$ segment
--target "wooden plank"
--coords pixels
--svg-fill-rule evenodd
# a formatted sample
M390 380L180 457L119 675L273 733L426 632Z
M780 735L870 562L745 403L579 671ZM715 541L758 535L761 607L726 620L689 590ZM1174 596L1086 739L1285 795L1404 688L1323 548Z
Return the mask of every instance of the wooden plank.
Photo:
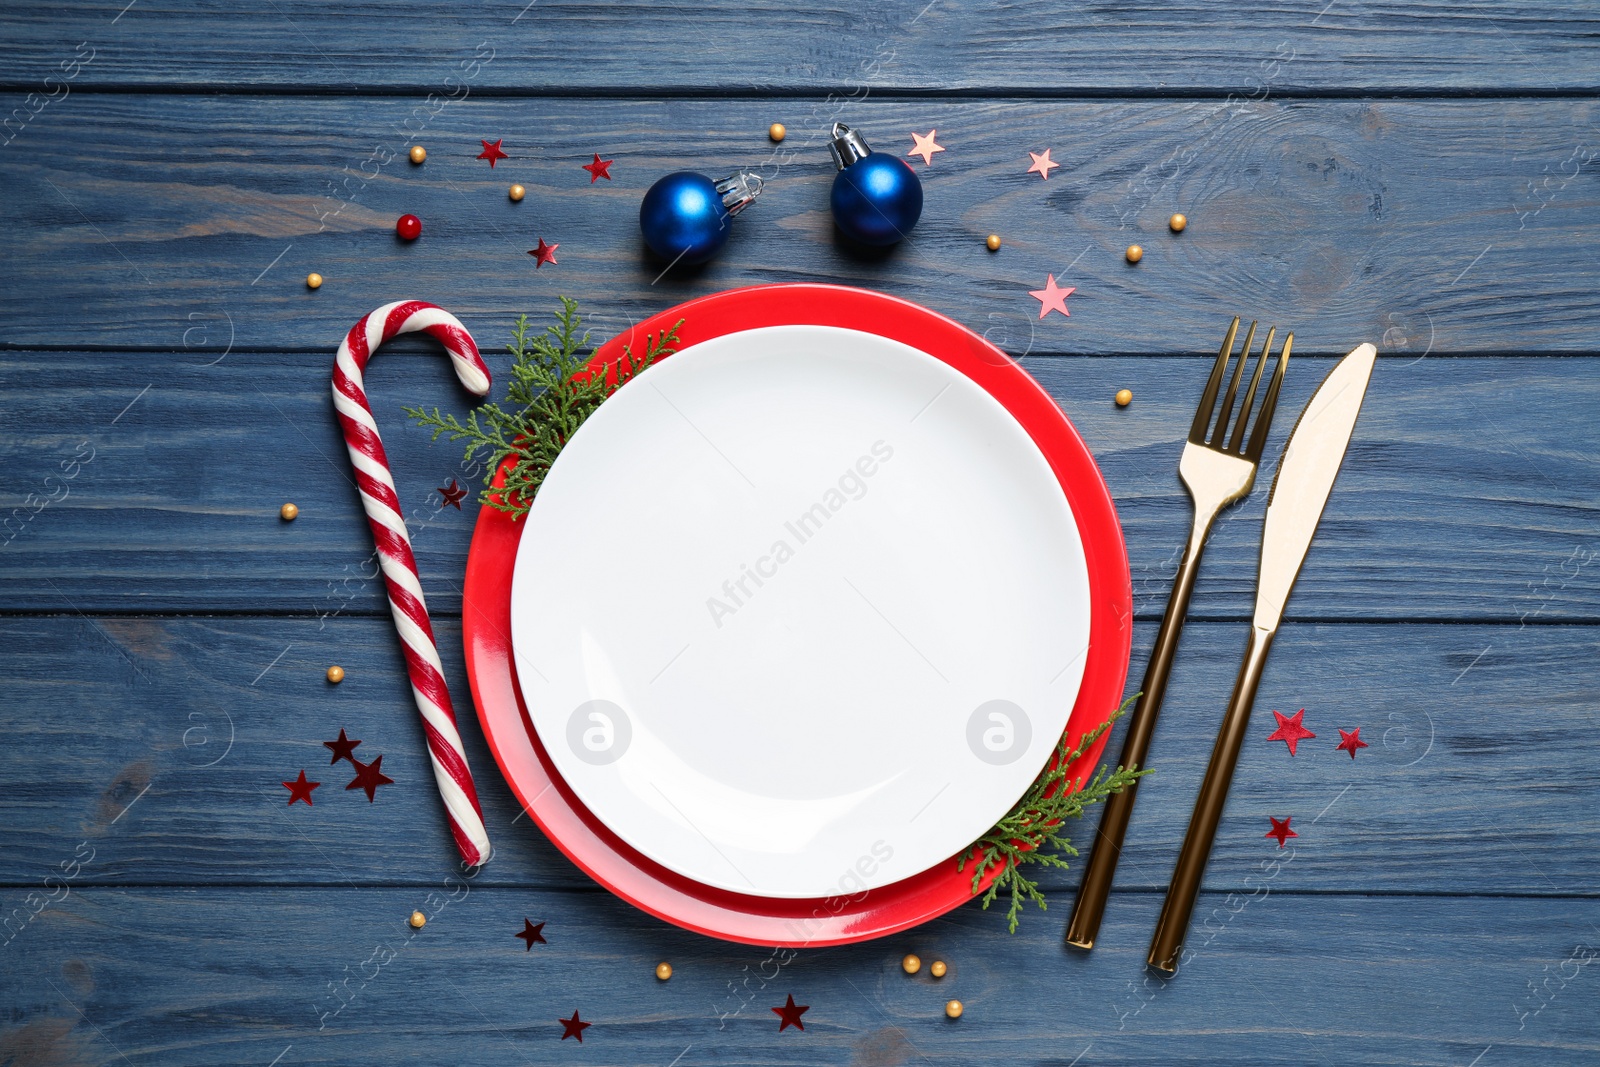
M249 610L319 615L387 612L369 562L371 544L326 392L331 354L239 353L152 358L146 354L26 352L0 355L0 415L16 430L0 439L0 520L5 542L0 598L9 610L193 612ZM1386 358L1380 366L1343 474L1289 609L1296 618L1592 621L1600 617L1600 547L1594 534L1600 431L1591 415L1600 400L1600 359ZM1083 359L1029 356L1022 362L1060 402L1094 451L1119 506L1141 618L1159 618L1191 514L1175 466L1211 357ZM456 614L475 508L449 509L438 491L452 479L475 484L458 450L403 422L401 403L436 403L460 412L469 405L440 354L404 340L374 363L370 383L435 614ZM1239 619L1251 611L1266 494L1280 445L1331 359L1295 357L1288 376L1271 457L1252 496L1217 523L1193 605L1198 617ZM487 351L510 333L505 315L468 318ZM302 508L293 525L275 517L284 500ZM1137 395L1126 410L1109 401L1122 385ZM489 356L503 382L510 357Z
M124 7L75 0L53 8L49 21L8 10L0 19L7 81L32 88L46 76L62 77L61 61L77 54L94 57L70 85L86 87L210 86L294 90L382 87L487 91L614 93L620 87L762 92L809 90L960 92L1006 85L1028 92L1281 92L1312 89L1403 91L1421 88L1490 91L1595 87L1597 21L1592 8L1579 3L1471 3L1448 5L1287 3L1241 8L1211 0L1169 6L1144 0L1110 9L1062 8L1037 2L975 8L913 0L867 5L828 0L799 7L760 0L693 5L535 3L513 0L456 11L446 20L425 4L358 2L333 7L297 0L241 11L218 3L186 4L148 0Z
M14 744L0 746L0 780L8 783L0 846L0 883L30 887L84 840L95 854L80 876L84 884L432 884L455 864L397 651L388 620L146 619L72 616L3 619L0 638ZM1209 874L1213 889L1237 889L1277 848L1264 835L1271 817L1292 816L1299 856L1286 887L1300 890L1593 894L1600 851L1600 784L1589 770L1600 758L1600 741L1585 727L1593 700L1587 679L1598 641L1593 628L1320 624L1287 626L1274 651ZM1119 876L1122 889L1154 891L1166 884L1243 646L1243 624L1189 624ZM463 728L497 852L481 879L487 884L568 888L590 884L519 813L468 712ZM380 788L375 804L343 788L352 776L320 745L345 728L397 783ZM1273 740L1271 709L1302 709L1316 740L1302 742L1295 757ZM469 708L455 623L439 625L440 644L459 706ZM314 807L290 806L281 783L304 769L315 782ZM1343 730L1359 727L1370 746L1353 759L1335 749ZM1142 667L1154 626L1138 626L1134 663ZM322 670L335 661L349 672L342 686L328 686ZM1045 884L1075 886L1076 869ZM1072 835L1088 842L1094 817Z
M558 292L578 297L610 332L688 297L748 283L803 280L858 284L918 300L1002 341L1014 353L1196 352L1210 347L1235 311L1296 329L1302 354L1342 352L1367 339L1408 360L1426 353L1593 352L1600 305L1600 221L1587 180L1599 157L1600 104L1593 99L1294 101L1223 106L1219 101L879 100L856 101L838 112L887 152L907 151L910 130L937 129L947 149L925 170L926 212L912 239L885 255L866 257L839 246L825 205L833 170L820 140L838 102L666 99L469 100L440 106L418 138L405 132L410 98L128 96L70 97L40 112L8 145L3 188L19 222L0 244L0 302L10 346L129 346L214 360L226 347L328 349L359 315L398 295L423 295L475 319L549 307ZM716 262L674 275L644 255L636 224L639 197L663 173L688 167L719 173L752 166L772 180ZM1039 320L1035 290L1050 272L1074 288L1070 316ZM512 157L493 170L474 158L484 137L503 139ZM615 160L613 180L593 184L579 165L598 151ZM1027 172L1029 153L1051 147L1061 167L1047 181ZM526 253L538 237L560 244L559 264L538 269ZM424 218L423 238L404 246L392 231L404 211ZM414 168L403 155L414 138L432 147L428 163ZM771 120L787 120L794 134L777 148L764 135ZM1192 221L1181 237L1167 232L1168 214L1182 210ZM1146 249L1137 268L1122 259L1133 241ZM329 279L315 294L302 283L312 269ZM505 197L512 180L530 190L520 205ZM983 246L990 231L1007 241L998 255Z
M1011 938L1000 917L968 906L942 921L883 942L793 954L716 942L654 921L607 895L464 886L335 891L75 889L24 927L7 948L0 994L12 1008L0 1037L5 1062L215 1064L448 1062L469 1053L477 1064L541 1064L571 1057L602 1064L969 1064L984 1060L1033 1065L1182 1062L1201 1065L1371 1064L1591 1064L1600 1053L1600 1018L1594 1011L1596 900L1299 896L1276 891L1294 864L1262 882L1258 896L1202 897L1208 929L1191 937L1192 959L1169 982L1146 977L1142 957L1160 899L1150 894L1113 907L1100 946L1089 956L1062 948L1057 921L1032 921ZM949 962L945 979L902 974L898 960L908 950ZM804 1029L781 1032L771 1008L792 996L805 1007ZM590 1024L582 1043L562 1042L559 1022L575 1011ZM514 936L526 918L543 923L546 940L528 952ZM404 923L415 907L434 916L420 932ZM949 997L966 1007L956 1023L942 1015ZM660 959L675 966L669 983L652 976Z

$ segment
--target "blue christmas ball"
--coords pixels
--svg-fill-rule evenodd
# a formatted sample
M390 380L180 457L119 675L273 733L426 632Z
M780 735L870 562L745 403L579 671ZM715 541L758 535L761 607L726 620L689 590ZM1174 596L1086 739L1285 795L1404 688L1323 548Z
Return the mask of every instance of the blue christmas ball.
M845 167L836 174L831 193L831 207L837 226L851 239L866 245L883 246L893 244L907 235L919 219L923 204L921 181L905 162L889 154L873 152Z
M714 182L702 174L685 171L666 175L653 184L643 199L640 210L640 225L645 241L656 255L669 262L696 264L709 259L728 240L731 217Z

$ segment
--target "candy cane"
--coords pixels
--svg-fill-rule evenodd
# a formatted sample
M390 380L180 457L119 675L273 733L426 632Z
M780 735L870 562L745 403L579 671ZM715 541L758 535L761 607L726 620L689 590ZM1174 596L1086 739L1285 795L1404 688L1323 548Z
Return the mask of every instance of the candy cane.
M456 318L436 306L418 301L401 301L381 306L355 323L338 350L332 380L332 394L362 500L376 544L394 621L402 642L415 701L422 718L437 786L443 798L459 853L470 866L486 861L490 847L472 777L464 752L420 584L419 575L387 459L363 386L363 369L379 345L400 334L424 330L444 344L461 383L477 397L488 393L490 373L470 335Z

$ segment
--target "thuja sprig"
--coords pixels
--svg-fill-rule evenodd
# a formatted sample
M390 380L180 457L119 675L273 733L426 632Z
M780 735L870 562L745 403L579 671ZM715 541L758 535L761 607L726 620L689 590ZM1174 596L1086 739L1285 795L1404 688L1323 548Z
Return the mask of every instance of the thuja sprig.
M422 427L432 429L434 442L444 435L453 442L465 441L465 460L487 451L489 460L480 501L518 518L527 512L557 456L584 421L616 390L658 359L675 352L682 320L656 334L645 335L645 351L637 357L626 344L620 358L610 367L589 370L589 333L583 331L576 301L562 295L554 324L531 333L526 315L518 317L508 349L514 357L505 406L490 401L469 412L464 423L454 415L407 406L404 413ZM496 472L507 457L514 457L500 488L493 484Z
M998 868L998 872L981 899L984 910L1003 892L1011 894L1007 916L1009 931L1015 934L1024 902L1029 900L1045 910L1048 903L1036 882L1022 868L1031 865L1049 868L1068 868L1064 855L1076 857L1078 853L1061 830L1067 819L1081 817L1085 808L1125 789L1148 771L1119 766L1113 772L1102 766L1088 783L1079 786L1068 778L1070 768L1138 698L1136 693L1069 751L1065 733L1058 742L1051 761L1009 813L971 846L958 862L958 871L973 863L972 892L976 896L986 875Z

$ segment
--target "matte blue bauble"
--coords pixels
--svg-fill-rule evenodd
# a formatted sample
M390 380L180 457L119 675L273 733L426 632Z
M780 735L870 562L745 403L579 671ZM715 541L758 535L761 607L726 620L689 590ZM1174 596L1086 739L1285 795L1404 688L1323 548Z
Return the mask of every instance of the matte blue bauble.
M923 193L920 180L905 161L887 154L874 152L842 169L836 174L831 193L831 207L837 226L851 239L871 246L884 246L896 243L908 234L919 219L923 204Z
M653 184L643 199L640 210L640 225L645 241L656 255L670 262L693 264L704 262L718 251L729 237L731 217L714 182L706 176L694 172L682 171L667 175Z

